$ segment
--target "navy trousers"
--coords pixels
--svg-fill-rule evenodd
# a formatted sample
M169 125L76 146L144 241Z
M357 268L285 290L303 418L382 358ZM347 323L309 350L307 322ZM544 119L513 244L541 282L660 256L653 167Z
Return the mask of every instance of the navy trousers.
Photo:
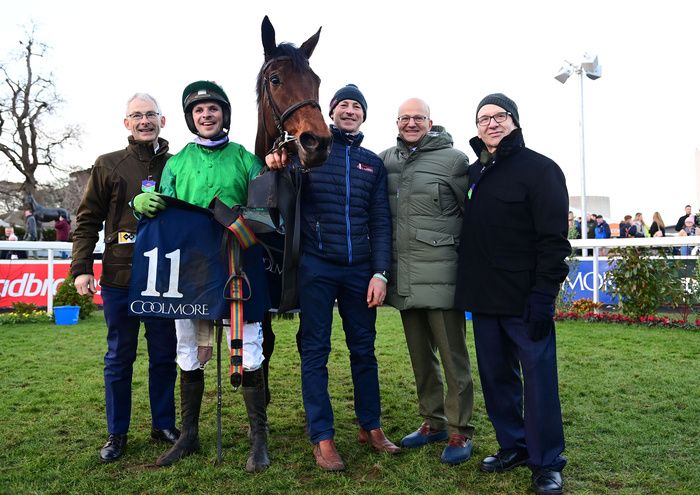
M498 443L502 449L528 450L530 468L534 470L543 468L561 471L567 460L561 455L564 449L564 437L558 386L555 332L540 341L532 341L529 337L526 324L522 318L489 315L473 313L473 324L477 360L487 413L494 427Z
M131 392L133 369L133 364L136 359L140 318L128 315L128 290L102 286L102 295L105 319L107 324L107 351L104 358L104 374L106 410L108 433L126 434L129 428L131 415ZM152 422L152 427L156 429L172 429L175 425L174 389L177 376L176 363L176 337L173 319L144 319L145 330L149 359L149 393Z
M302 392L310 440L315 443L334 437L334 419L328 389L328 374L327 363L331 348L331 332L334 304L337 299L347 346L350 352L350 362L354 391L355 414L361 427L368 431L380 427L380 398L377 361L375 356L376 310L367 307L367 288L372 275L369 263L355 266L340 266L309 255L303 255L299 271L299 298L302 315L301 322L301 366Z

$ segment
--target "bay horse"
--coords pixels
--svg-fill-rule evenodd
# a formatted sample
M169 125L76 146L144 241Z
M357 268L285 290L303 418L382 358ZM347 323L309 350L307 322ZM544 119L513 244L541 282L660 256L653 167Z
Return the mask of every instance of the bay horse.
M270 248L269 271L273 273L269 284L280 286L271 290L273 304L281 314L297 309L297 272L300 253L299 206L302 170L322 165L326 160L330 151L332 136L318 103L320 79L310 67L309 60L319 39L321 28L299 47L289 43L276 44L274 27L266 15L261 26L264 61L257 78L258 125L254 153L264 162L266 154L284 147L293 158L292 164L279 171L267 171L250 183L248 194L248 206L256 208L268 208L273 221L278 227L278 232L258 235ZM271 325L271 315L269 312L263 322L263 361L268 403L270 399L268 376L270 359L274 349L275 336Z
M298 48L289 43L276 44L274 27L265 15L261 28L264 51L264 63L257 77L258 126L254 153L262 159L272 150L285 147L292 153L296 153L303 167L313 167L322 165L328 156L331 140L331 134L328 126L325 122L319 103L319 93L320 79L310 67L309 60L319 39L321 28Z

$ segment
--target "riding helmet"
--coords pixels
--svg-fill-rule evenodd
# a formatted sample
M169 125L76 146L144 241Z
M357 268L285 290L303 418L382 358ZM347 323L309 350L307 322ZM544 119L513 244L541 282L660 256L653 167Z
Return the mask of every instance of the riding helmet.
M223 126L226 134L230 128L231 116L231 108L229 99L221 86L214 82L210 81L201 80L189 84L184 90L182 96L182 104L186 122L189 129L192 133L197 134L197 132L191 112L193 107L198 103L204 101L212 101L216 102L222 106L223 114Z

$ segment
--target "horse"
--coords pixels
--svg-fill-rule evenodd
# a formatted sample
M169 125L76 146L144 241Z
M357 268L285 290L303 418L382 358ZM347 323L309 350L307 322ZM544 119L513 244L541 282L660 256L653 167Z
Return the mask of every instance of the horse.
M280 171L267 171L250 183L248 197L248 206L269 208L270 216L278 227L278 233L258 234L277 256L271 253L269 270L282 275L276 280L281 287L272 294L273 302L278 295L280 300L275 305L280 315L298 308L296 295L297 271L300 252L299 207L301 180L301 170L323 165L330 151L332 137L318 103L320 79L310 67L309 60L319 39L321 28L298 48L290 43L276 44L274 27L266 15L261 26L264 60L257 77L258 126L255 144L255 154L264 162L265 156L272 151L286 148L289 153L297 156L301 167L288 167ZM270 312L263 322L263 353L265 357L263 364L266 383L268 403L270 399L268 380L270 358L274 350L275 335L272 329Z
M61 215L64 218L69 222L71 221L70 214L66 209L58 207L50 208L44 206L38 203L34 198L31 193L27 193L24 198L24 204L25 208L31 210L37 221L44 222L58 220Z
M298 48L289 43L276 44L274 27L266 15L262 23L261 30L264 53L264 61L257 78L258 126L255 145L255 154L262 158L272 150L284 147L297 154L303 167L315 167L323 164L328 156L331 143L331 133L325 121L318 102L320 79L310 67L309 60L319 39L321 28Z
M276 44L274 27L266 15L261 24L261 34L264 51L264 60L257 77L258 128L255 145L255 153L262 161L271 151L285 147L293 155L297 155L300 166L290 166L281 171L265 172L250 183L248 194L248 206L269 208L270 216L284 237L281 290L278 312L283 313L296 308L296 269L300 252L299 213L299 202L302 170L322 165L328 157L331 143L331 132L324 119L318 100L320 79L310 67L309 60L320 37L321 28L298 48L290 43ZM275 247L283 241L274 234L262 239Z

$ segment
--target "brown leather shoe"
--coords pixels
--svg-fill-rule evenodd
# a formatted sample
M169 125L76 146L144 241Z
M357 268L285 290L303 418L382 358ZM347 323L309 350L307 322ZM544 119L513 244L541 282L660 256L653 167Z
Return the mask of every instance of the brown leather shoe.
M365 444L369 443L374 450L381 453L397 454L402 450L390 441L385 435L381 428L374 429L368 432L361 427L358 436L358 440L360 444Z
M317 465L322 469L328 471L341 471L345 469L344 463L337 450L334 441L331 439L321 441L313 446L313 452Z

